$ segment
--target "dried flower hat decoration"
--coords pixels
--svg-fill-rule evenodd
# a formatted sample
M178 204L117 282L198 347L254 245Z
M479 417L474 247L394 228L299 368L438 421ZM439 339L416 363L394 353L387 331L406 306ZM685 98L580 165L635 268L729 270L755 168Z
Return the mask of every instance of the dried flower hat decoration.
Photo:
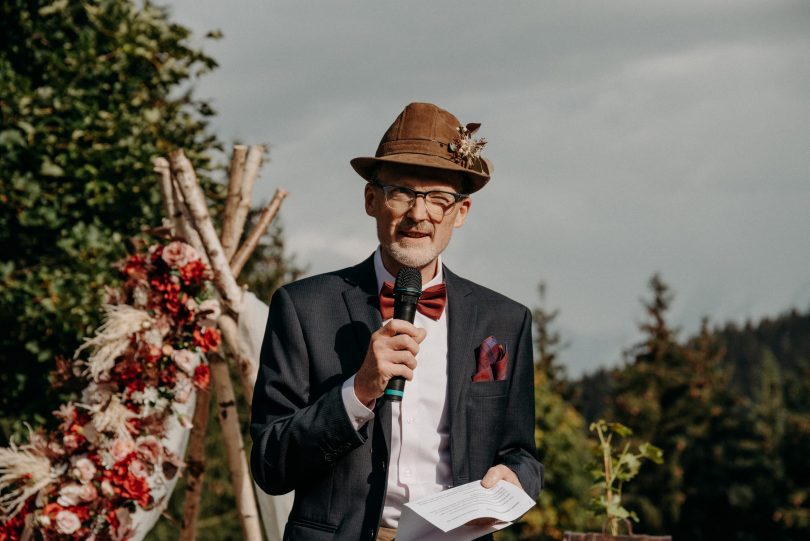
M481 163L482 159L481 155L481 151L488 142L483 138L473 139L473 135L480 127L481 123L470 123L465 126L459 126L457 129L459 133L454 140L450 143L448 147L454 162L466 168L481 171L483 168Z

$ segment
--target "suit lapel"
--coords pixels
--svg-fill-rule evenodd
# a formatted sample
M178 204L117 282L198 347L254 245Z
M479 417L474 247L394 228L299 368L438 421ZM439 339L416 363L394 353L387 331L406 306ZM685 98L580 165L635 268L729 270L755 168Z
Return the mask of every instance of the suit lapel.
M344 279L353 286L342 293L355 332L358 358L362 361L367 351L371 334L381 327L382 322L379 310L379 305L376 275L372 256L351 269ZM374 430L381 429L387 455L387 450L390 446L391 420L390 407L386 407L386 401L378 400L376 410L376 420Z
M466 396L474 369L473 350L474 331L477 321L477 305L471 289L457 276L444 267L448 301L448 396L452 469L455 483L468 482L465 464L465 455L467 447L466 414Z

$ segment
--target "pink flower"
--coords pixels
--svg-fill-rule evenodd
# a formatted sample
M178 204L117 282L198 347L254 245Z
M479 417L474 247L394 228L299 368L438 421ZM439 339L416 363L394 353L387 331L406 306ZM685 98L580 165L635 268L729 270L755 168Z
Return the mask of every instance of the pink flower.
M141 460L135 459L130 463L129 468L129 472L137 477L146 478L149 474L147 467Z
M188 374L193 374L197 361L197 356L189 350L181 349L183 350L175 350L172 354L172 358L179 368Z
M56 516L56 530L60 533L69 535L77 531L81 526L81 521L77 515L70 511L62 510Z
M148 463L157 464L161 461L163 453L163 448L159 441L156 437L150 435L139 438L136 443L136 449L140 458Z
M89 502L95 500L98 496L98 492L93 484L88 483L88 484L81 485L81 489L79 493L81 500L85 502Z
M81 458L76 460L73 472L74 476L79 479L83 483L89 483L94 477L97 471L93 462L87 458Z
M173 241L164 247L162 254L162 258L170 267L179 268L183 267L190 262L199 259L199 255L193 247L185 243L177 241Z
M134 444L131 439L118 437L112 444L110 451L116 461L124 460L134 449Z

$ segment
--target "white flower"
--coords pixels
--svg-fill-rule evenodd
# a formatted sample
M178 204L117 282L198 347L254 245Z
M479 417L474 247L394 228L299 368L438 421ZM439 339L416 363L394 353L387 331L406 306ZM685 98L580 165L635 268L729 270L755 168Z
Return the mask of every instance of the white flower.
M75 461L74 467L72 473L78 479L83 483L89 483L94 477L97 471L93 462L86 457L82 457Z
M115 461L120 461L126 458L135 448L134 442L130 439L120 437L115 439L110 449L110 451Z
M107 480L103 480L105 481L102 481L101 486L102 493L106 496L110 497L115 495L115 491L113 486L111 482Z
M188 401L194 389L192 380L186 376L182 372L178 372L176 385L174 391L174 398L176 402L184 404Z
M81 526L81 522L77 515L67 510L61 510L56 516L56 528L58 532L69 535L78 530Z
M154 346L162 347L163 343L163 335L159 329L155 328L151 328L143 334L143 338L145 342Z
M145 289L140 287L136 287L133 292L133 304L136 306L146 306L148 302L148 294Z
M64 507L74 506L79 504L81 500L81 495L82 489L81 485L74 483L63 485L59 492L59 496L57 499L58 504Z
M192 375L196 366L198 363L198 358L196 354L188 350L182 349L180 350L176 350L172 352L172 360L176 363L178 367L186 373Z

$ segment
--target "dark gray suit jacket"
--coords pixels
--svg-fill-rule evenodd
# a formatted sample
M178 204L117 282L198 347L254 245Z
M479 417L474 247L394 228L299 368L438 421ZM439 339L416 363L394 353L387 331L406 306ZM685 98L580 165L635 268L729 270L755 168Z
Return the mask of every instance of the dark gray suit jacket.
M253 476L261 488L272 495L296 490L293 508L285 531L284 540L374 540L381 516L386 488L391 422L390 404L378 399L375 417L358 432L354 430L341 399L341 384L358 370L366 354L371 334L381 326L373 258L356 266L287 284L274 294L261 353L260 367L254 395L251 428L253 443L251 461ZM527 308L503 296L453 274L445 266L444 273L448 297L448 398L451 450L451 468L454 486L481 478L491 465L504 464L514 470L527 493L535 499L542 485L542 465L537 461L534 441L533 346L531 336L531 314ZM472 383L478 346L489 334L507 346L510 358L506 380Z

